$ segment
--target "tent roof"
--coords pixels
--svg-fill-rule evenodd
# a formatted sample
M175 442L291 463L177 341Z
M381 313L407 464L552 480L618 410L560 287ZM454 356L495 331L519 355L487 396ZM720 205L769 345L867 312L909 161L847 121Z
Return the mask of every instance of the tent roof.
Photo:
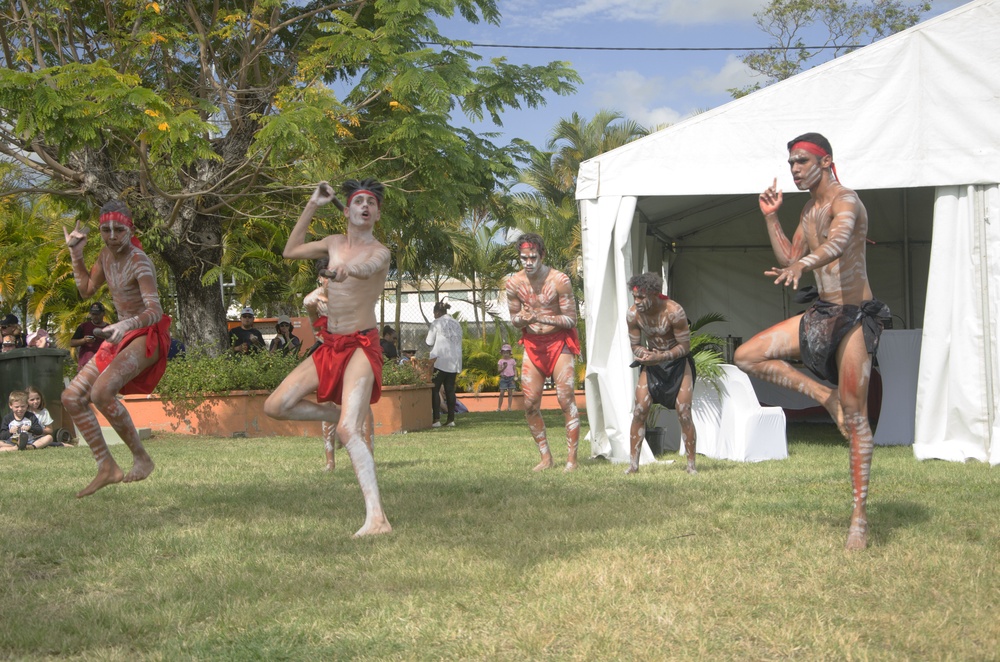
M786 143L796 135L816 130L830 139L841 179L847 187L867 190L1000 182L1000 39L1000 0L976 0L924 23L587 161L580 167L576 197L580 200L612 195L651 196L756 195L776 177L782 190L795 191L786 165ZM643 203L642 210L652 222L687 208L681 199L661 205Z

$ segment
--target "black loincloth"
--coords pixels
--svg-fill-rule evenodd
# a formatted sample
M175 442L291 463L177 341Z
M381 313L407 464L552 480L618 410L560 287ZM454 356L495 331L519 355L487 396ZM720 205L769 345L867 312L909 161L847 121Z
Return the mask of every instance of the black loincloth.
M697 375L693 358L690 354L654 365L641 365L637 362L633 362L630 367L639 367L647 373L647 388L653 402L673 410L676 405L676 399L682 384L686 365L690 365L692 374L692 389Z
M838 384L839 372L836 360L837 351L842 340L855 325L862 323L865 342L868 353L874 356L877 352L878 343L882 328L881 318L888 318L890 314L889 308L878 299L865 301L860 305L839 305L819 300L804 313L800 321L799 336L801 361L817 376L834 384Z

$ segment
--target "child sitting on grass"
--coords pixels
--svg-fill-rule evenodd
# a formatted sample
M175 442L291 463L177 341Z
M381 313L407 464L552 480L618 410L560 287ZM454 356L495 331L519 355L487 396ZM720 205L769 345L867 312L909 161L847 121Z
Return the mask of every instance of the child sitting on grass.
M5 416L0 424L0 452L9 451L34 449L36 440L41 442L45 436L43 427L33 413L28 410L28 394L24 391L12 391L9 396L8 401L11 412ZM48 440L44 443L49 443L52 439L51 435L47 435Z
M36 388L29 385L25 390L28 396L28 411L34 414L43 428L43 435L33 442L34 448L39 449L45 447L54 447L63 446L62 443L55 441L54 422L53 418L46 408L46 403L43 394Z

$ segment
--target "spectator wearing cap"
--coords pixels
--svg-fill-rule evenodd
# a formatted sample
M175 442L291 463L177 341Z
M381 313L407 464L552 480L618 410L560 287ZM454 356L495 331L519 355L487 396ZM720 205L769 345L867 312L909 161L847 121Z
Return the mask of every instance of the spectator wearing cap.
M105 328L109 324L104 320L105 306L99 301L90 306L88 320L78 326L70 342L70 347L75 348L78 365L81 370L90 360L98 350L104 341L94 335L94 330Z
M291 320L288 316L283 315L278 318L276 325L277 334L272 340L269 347L270 353L293 354L298 354L301 347L301 340L292 333Z
M231 350L235 353L240 354L256 353L266 346L263 336L260 331L254 328L255 312L250 306L242 308L240 319L241 325L229 331L229 342Z
M4 337L9 336L13 339L14 344L13 348L22 348L26 346L22 330L19 324L19 318L12 313L8 313L0 322L0 336Z
M27 346L37 348L49 348L51 345L51 338L46 329L44 328L40 328L27 336Z

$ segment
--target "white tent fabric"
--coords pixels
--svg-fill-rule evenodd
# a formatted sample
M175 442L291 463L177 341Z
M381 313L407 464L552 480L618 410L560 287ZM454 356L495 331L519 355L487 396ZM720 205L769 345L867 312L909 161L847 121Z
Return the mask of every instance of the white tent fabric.
M952 219L952 223L936 225L931 256L932 273L940 271L948 274L948 278L933 278L928 287L928 301L922 341L927 348L939 348L943 351L924 351L921 356L917 398L915 454L919 459L933 458L957 461L972 459L1000 464L1000 416L1000 380L997 357L991 355L999 347L996 320L1000 318L1000 195L997 187L956 186L939 188L934 217Z
M807 197L795 191L785 161L787 140L807 131L820 131L831 141L842 181L858 192L869 211L871 245L868 252L868 273L877 297L887 302L904 328L920 328L933 298L925 297L925 288L952 281L952 271L967 268L970 256L930 260L931 246L939 241L940 229L954 226L957 210L938 204L940 188L997 184L1000 174L1000 0L976 0L915 27L583 163L576 183L583 233L588 341L587 397L594 451L624 460L636 373L631 367L623 316L630 303L625 284L630 275L663 267L671 296L681 303L692 320L709 311L725 314L729 322L709 329L719 334L747 337L796 312L786 293L761 275L774 261L757 205L757 195L777 177L786 199L780 215L789 234ZM976 360L996 374L998 338L979 329L985 340ZM925 337L922 346L920 386L929 378L922 368L927 353L948 356L957 343L942 345ZM996 416L969 431L989 453L997 453L987 425L996 427ZM963 309L955 313L972 326L978 318ZM986 254L988 273L995 274L996 255ZM938 410L940 418L953 421L959 413ZM940 388L961 390L961 386L945 381ZM943 399L955 408L962 398Z

